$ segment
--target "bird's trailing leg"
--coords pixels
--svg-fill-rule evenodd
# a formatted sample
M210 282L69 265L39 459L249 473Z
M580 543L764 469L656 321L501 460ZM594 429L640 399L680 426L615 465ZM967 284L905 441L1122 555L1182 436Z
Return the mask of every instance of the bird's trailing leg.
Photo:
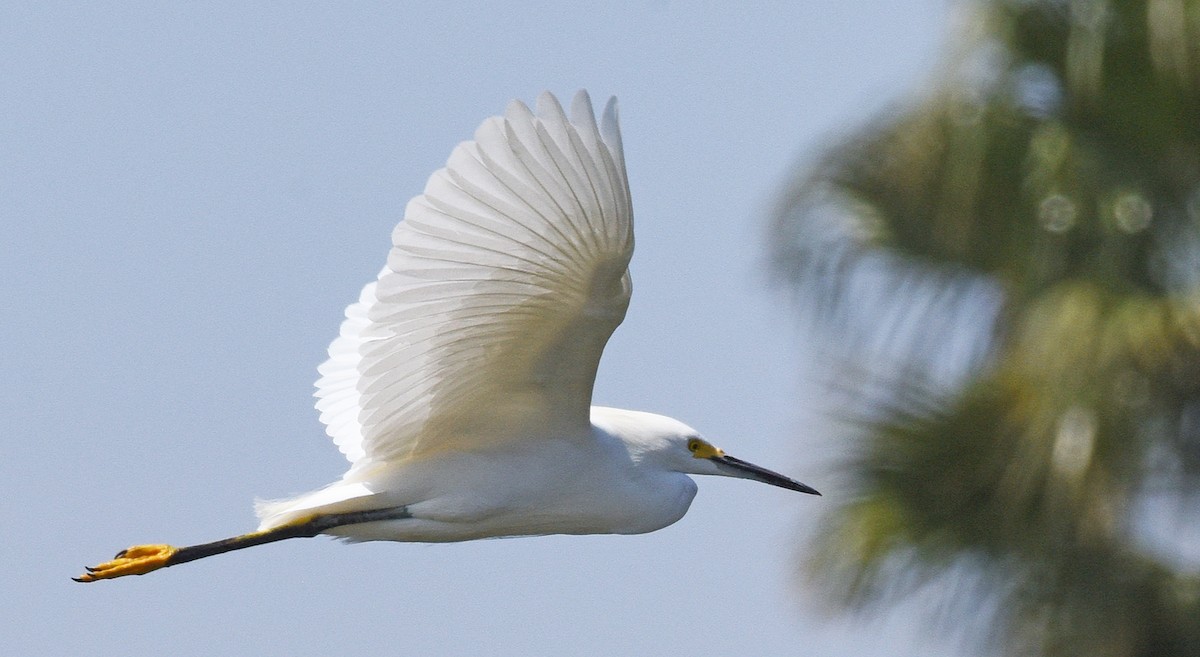
M131 575L141 575L163 568L227 552L292 538L313 537L336 527L373 522L413 518L406 506L381 509L305 516L283 525L268 530L249 533L208 543L190 546L178 547L162 544L140 545L131 547L121 551L111 560L92 567L86 567L87 572L74 580L80 582L89 582Z

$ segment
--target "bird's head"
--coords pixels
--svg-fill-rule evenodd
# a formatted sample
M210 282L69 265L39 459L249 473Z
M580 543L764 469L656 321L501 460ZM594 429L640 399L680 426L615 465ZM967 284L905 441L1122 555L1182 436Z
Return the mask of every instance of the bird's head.
M805 493L821 495L816 489L781 474L731 456L705 439L694 429L672 418L650 413L593 407L592 417L593 423L622 440L639 459L649 461L660 467L687 474L726 476L753 480Z

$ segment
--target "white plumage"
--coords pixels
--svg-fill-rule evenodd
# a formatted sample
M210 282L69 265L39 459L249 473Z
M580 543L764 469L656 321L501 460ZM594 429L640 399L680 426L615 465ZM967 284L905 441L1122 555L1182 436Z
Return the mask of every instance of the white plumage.
M387 265L350 307L317 383L317 407L331 437L352 464L343 482L295 501L260 505L264 529L289 519L288 510L310 511L314 505L370 493L360 484L385 468L438 452L473 451L515 441L539 439L544 432L579 433L588 429L591 391L601 350L625 314L631 290L627 266L633 251L632 215L615 103L611 99L598 126L588 96L583 91L575 97L569 120L552 94L540 96L537 115L515 100L504 115L483 122L472 141L458 145L445 168L432 175L423 194L411 200L395 232Z
M318 407L332 437L356 468L436 450L465 449L519 437L529 428L585 428L588 404L601 349L624 315L630 292L627 266L633 251L632 215L614 100L605 109L602 132L595 122L587 95L576 96L570 122L551 94L539 98L540 119L516 101L504 116L485 120L472 141L458 145L445 168L432 175L423 194L409 202L404 219L395 230L386 268L349 309L339 337L330 346L330 359L319 368Z
M352 465L340 482L291 500L258 504L262 532L314 513L336 513L405 506L414 518L345 526L329 532L361 540L457 540L495 535L652 531L682 518L697 489L686 473L731 474L709 460L696 458L683 443L699 434L676 420L650 414L591 407L592 388L602 348L625 314L632 291L628 265L633 252L632 212L615 100L610 99L598 124L586 91L575 96L569 118L551 93L539 96L536 115L516 100L503 116L485 120L471 141L461 143L406 209L404 220L395 228L386 266L350 307L317 383L317 405L328 432Z

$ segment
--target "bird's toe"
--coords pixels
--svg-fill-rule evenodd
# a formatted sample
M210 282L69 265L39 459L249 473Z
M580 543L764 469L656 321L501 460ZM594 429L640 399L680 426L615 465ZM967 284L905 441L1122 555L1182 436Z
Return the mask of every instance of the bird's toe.
M85 566L86 573L73 579L79 582L89 582L131 575L141 575L169 565L169 559L179 550L173 546L161 544L134 546L120 552L112 560L93 566Z

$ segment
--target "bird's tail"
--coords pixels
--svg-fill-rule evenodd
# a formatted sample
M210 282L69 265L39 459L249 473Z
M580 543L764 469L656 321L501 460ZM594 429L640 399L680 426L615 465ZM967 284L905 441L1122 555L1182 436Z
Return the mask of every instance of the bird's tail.
M258 531L269 530L314 513L338 513L357 510L364 506L358 500L375 494L362 483L339 481L320 489L291 498L272 500L255 500L255 512L260 521Z

